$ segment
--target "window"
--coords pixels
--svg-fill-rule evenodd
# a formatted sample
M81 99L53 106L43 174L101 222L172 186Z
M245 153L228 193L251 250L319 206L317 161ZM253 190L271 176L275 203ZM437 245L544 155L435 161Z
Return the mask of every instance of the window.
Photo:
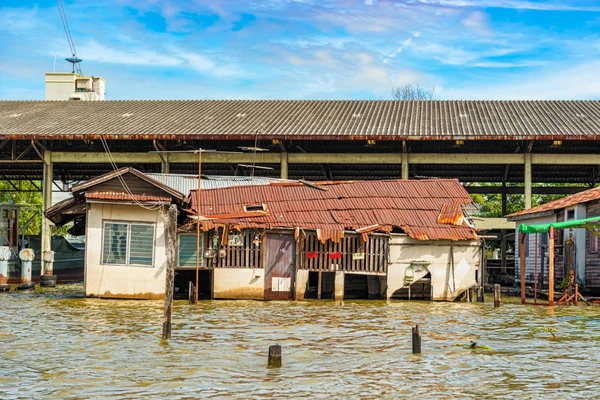
M115 222L105 222L103 233L102 262L104 264L153 266L154 242L154 224Z
M266 209L265 204L258 204L254 205L249 205L243 206L244 211L247 212L266 211Z
M569 210L567 210L567 220L574 220L575 218L575 210L573 209Z
M197 237L196 234L179 234L179 254L178 267L196 267L196 241ZM199 265L202 266L203 262L203 233L200 236L200 252Z

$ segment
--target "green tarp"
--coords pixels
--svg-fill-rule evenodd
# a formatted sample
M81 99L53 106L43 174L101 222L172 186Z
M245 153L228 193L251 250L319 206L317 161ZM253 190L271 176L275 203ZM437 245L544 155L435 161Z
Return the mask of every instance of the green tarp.
M543 233L549 231L550 227L554 227L556 229L582 228L593 227L600 227L600 216L596 216L598 217L594 217L576 220L572 220L561 222L551 223L545 224L529 225L521 224L519 227L519 232L524 233Z

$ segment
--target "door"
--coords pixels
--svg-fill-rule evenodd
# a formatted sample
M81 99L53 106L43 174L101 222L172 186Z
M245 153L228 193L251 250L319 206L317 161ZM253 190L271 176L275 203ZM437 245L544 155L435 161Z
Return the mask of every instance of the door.
M296 254L296 249L294 237L290 234L268 233L266 240L266 261L265 284L265 299L270 300L289 300L293 299Z

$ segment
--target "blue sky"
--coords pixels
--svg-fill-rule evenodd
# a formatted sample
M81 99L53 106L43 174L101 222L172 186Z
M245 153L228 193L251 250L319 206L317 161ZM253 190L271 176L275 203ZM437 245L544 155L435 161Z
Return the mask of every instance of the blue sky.
M428 87L435 85L437 99L600 99L600 1L472 0L196 0L63 0L84 74L99 75L107 80L106 99L388 99L394 85L413 83ZM56 70L70 70L65 58L69 52L55 0L1 0L0 8L0 99L44 99L44 72L52 70L55 52L57 56Z

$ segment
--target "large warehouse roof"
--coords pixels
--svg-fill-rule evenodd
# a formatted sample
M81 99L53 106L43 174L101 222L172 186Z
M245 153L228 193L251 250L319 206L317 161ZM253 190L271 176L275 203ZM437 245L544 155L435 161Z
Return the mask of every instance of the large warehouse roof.
M195 100L170 101L0 101L0 139L79 139L100 137L120 139L252 139L256 137L278 139L410 140L483 139L510 140L514 139L583 140L600 138L600 101L364 101L342 100L338 101L296 100Z

